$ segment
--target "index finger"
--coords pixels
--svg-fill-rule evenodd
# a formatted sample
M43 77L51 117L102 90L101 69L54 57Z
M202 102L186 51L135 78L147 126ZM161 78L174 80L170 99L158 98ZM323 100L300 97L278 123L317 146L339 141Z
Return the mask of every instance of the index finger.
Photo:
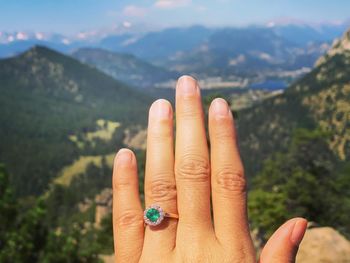
M143 213L139 195L138 186L137 167L136 158L133 152L127 149L121 149L115 157L113 172L113 178L112 182L113 188L113 222L114 242L116 262L126 262L130 263L134 262L138 262L141 255L144 240L144 232Z

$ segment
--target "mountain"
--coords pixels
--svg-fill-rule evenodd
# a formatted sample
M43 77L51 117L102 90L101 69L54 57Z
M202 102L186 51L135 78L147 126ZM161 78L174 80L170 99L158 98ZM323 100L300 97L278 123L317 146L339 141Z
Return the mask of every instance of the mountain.
M311 43L305 46L298 44L279 35L273 29L262 27L250 27L248 28L227 28L215 31L202 45L186 53L180 53L168 60L163 62L170 69L178 72L194 74L200 79L210 82L219 87L224 84L242 88L256 86L260 86L264 88L270 89L271 83L276 83L277 89L283 89L294 81L310 71L316 61L330 46L326 43ZM219 81L211 78L218 78L222 78Z
M341 36L348 26L348 23L336 24L325 24L316 26L312 26L305 24L291 24L279 25L272 22L269 26L276 34L297 44L303 45L307 45L311 42L316 43L328 42Z
M105 49L113 51L120 50L125 46L134 42L138 40L139 37L132 34L126 33L127 34L111 35L107 36L101 39L99 43L99 47Z
M119 52L125 52L133 54L140 58L149 62L182 74L191 74L196 76L211 87L246 87L256 84L266 87L271 81L278 84L278 88L284 88L292 82L310 71L316 61L329 47L334 35L340 27L334 26L334 30L318 30L309 26L288 25L268 27L260 26L216 28L207 28L199 26L187 28L172 28L157 32L152 32L139 37L130 35L122 36L108 37L100 43L104 48ZM170 86L166 82L159 86ZM108 45L103 44L107 41Z
M115 147L122 144L123 129L135 123L145 124L147 108L151 101L149 97L106 75L76 60L44 47L37 46L18 56L10 59L0 60L0 120L1 124L0 135L0 162L5 163L11 174L11 179L17 194L23 196L42 193L48 185L63 167L70 164L82 154L108 154L115 151ZM108 122L117 122L122 129L112 129L111 140L107 141L101 136L95 136L94 132L98 131L101 124L109 128Z
M260 168L263 161L274 153L282 151L286 151L293 133L298 128L319 129L324 132L332 134L328 140L329 145L333 152L342 160L350 160L350 58L349 37L350 31L347 31L341 40L336 41L325 57L318 64L312 71L287 89L283 94L264 101L252 108L239 112L238 126L242 155L245 159L247 170L249 174L253 174Z
M54 43L54 42L33 39L29 40L17 41L10 43L4 44L0 44L0 58L3 58L15 56L31 48L36 45L47 46L61 52L67 52L70 48L70 47L62 43Z
M210 74L219 74L245 73L272 69L276 70L280 69L285 70L296 70L305 67L312 67L317 58L320 57L328 46L324 42L311 44L305 46L295 43L293 39L286 38L278 34L270 28L254 27L242 29L228 28L216 31L204 44L188 54L184 54L171 61L175 66L184 68L183 64L188 66L189 70L206 73L212 71Z
M174 58L170 62L174 67L193 72L212 75L226 75L234 73L247 73L252 71L261 70L274 67L288 68L288 64L294 63L295 50L300 49L298 45L275 34L272 30L265 28L255 28L252 27L244 29L228 28L218 30L209 37L208 40L188 53L179 54ZM306 67L310 66L310 62L303 65Z
M110 37L103 39L100 43L102 48L108 48L113 51L130 53L147 60L151 62L165 59L174 55L179 52L189 51L198 46L210 36L214 30L201 26L193 26L186 28L170 28L157 32L151 32L139 37L135 36L125 39L121 36L116 36L114 40Z
M179 74L165 70L165 69L155 66L138 58L133 55L129 54L116 53L106 50L94 48L80 48L71 55L82 62L95 67L116 79L121 80L135 87L152 87L155 83L168 81L177 78Z
M186 28L171 28L156 32L150 32L140 36L129 34L110 36L106 37L99 42L100 47L114 51L131 53L141 58L149 60L164 61L165 58L170 59L184 52L197 49L211 41L223 42L220 44L228 49L231 43L220 38L215 34L227 33L231 30L233 35L237 34L236 39L240 44L240 36L243 36L241 46L244 47L244 44L247 40L247 36L257 41L261 38L261 34L265 34L269 33L274 39L262 39L272 41L277 37L285 41L296 45L305 47L317 43L331 42L334 38L339 37L346 28L345 24L312 26L305 24L281 24L271 23L266 26L229 27L227 28L208 28L201 26L194 26Z

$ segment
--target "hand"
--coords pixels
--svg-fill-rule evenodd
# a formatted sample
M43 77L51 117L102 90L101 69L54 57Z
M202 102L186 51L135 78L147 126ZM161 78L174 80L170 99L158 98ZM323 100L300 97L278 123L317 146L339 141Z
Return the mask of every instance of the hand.
M141 262L256 262L256 256L250 234L247 215L246 184L243 167L237 145L233 116L225 100L216 98L212 103L209 110L210 160L206 137L203 112L198 84L192 77L184 76L178 80L176 91L176 133L175 156L173 142L173 111L170 103L165 100L158 100L151 106L149 114L145 179L145 202L147 207L153 204L158 204L167 212L178 214L180 219L167 218L158 226L144 226L143 211L139 196L136 158L132 151L122 148L115 157L113 179L113 219L116 262L126 263ZM275 263L294 262L297 249L306 229L307 221L298 217L287 222L277 230L267 243L260 257L260 263ZM212 199L213 218L211 218L210 195Z

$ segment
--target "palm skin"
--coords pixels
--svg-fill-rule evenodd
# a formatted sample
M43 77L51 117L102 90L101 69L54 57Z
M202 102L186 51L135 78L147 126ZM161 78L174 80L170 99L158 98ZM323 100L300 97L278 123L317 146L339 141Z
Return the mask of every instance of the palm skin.
M183 76L178 81L176 89L176 141L174 150L173 111L170 103L165 100L158 100L152 104L149 114L145 179L145 202L147 207L154 203L160 205L165 211L179 215L179 219L167 218L158 227L144 226L143 211L138 190L137 162L134 153L127 149L121 149L116 155L113 172L113 225L116 262L154 262L256 262L256 254L250 235L247 213L246 182L244 175L244 170L238 150L233 116L226 102L222 99L214 99L209 110L209 120L210 154L208 149L200 91L197 81L190 76ZM260 256L259 263L281 263L294 262L297 250L305 232L307 221L301 218L295 218L288 221L277 230L266 244ZM211 215L211 207L213 211L213 219Z

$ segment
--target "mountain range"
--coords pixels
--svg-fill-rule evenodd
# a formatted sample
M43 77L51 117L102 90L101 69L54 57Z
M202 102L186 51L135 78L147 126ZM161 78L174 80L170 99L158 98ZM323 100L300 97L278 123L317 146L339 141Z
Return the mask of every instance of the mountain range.
M83 62L99 69L118 80L122 80L133 86L142 87L163 87L168 88L174 85L174 79L181 74L192 74L202 80L202 86L206 88L235 87L243 88L257 85L269 89L272 85L274 89L283 88L310 71L317 59L326 52L335 37L339 37L346 24L336 25L323 25L318 27L305 25L279 25L271 24L267 26L259 26L216 28L209 28L201 26L195 26L183 28L170 28L159 31L137 34L131 32L97 38L91 38L88 34L81 33L75 38L54 34L16 32L12 34L1 32L0 37L0 57L12 56L24 51L36 44L42 45L63 53L69 54Z
M107 50L96 48L81 48L74 52L72 56L84 63L93 66L116 79L123 81L133 86L143 88L151 87L155 83L165 82L179 77L179 73L169 71L164 68L153 65L130 54L112 52Z
M238 34L235 40L240 44L240 36L249 37L253 40L255 36L250 33L262 34L268 32L272 38L282 39L286 42L292 43L298 46L306 46L313 43L329 43L342 34L347 28L348 24L332 25L323 25L316 27L308 25L302 25L292 24L282 25L270 24L266 26L229 27L225 28L209 28L202 26L195 26L184 28L170 28L159 31L151 32L141 35L126 34L113 36L108 36L102 39L98 44L99 47L113 51L131 53L143 59L149 60L154 63L161 62L165 60L170 60L176 55L194 50L208 42L215 41L226 47L233 43L227 42L225 38L222 39L214 36L217 34L224 33ZM242 39L243 42L248 39ZM259 32L261 29L262 33Z
M237 75L258 75L265 71L280 70L297 70L304 67L312 67L316 59L326 51L328 45L323 42L317 43L310 43L303 45L298 44L278 34L274 31L268 28L254 28L252 27L244 30L240 29L227 28L218 30L214 33L205 41L188 52L178 53L170 58L165 64L170 64L172 68L182 71L194 72L200 75L224 76Z
M114 51L118 51L130 53L142 58L162 58L172 56L178 52L189 51L200 45L223 28L209 28L202 26L191 26L193 27L174 28L170 28L159 31L141 33L123 32L116 34L111 33L98 35L81 32L74 36L67 36L55 33L31 32L0 32L0 56L5 57L12 56L24 51L33 45L45 45L58 51L63 52L70 52L77 48L86 46L97 47ZM242 32L256 28L266 29L272 32L278 36L296 44L303 45L310 43L314 43L329 42L338 37L346 30L348 24L346 23L336 25L332 24L325 24L317 26L302 24L282 24L270 23L266 26L229 27L229 29L234 29Z

